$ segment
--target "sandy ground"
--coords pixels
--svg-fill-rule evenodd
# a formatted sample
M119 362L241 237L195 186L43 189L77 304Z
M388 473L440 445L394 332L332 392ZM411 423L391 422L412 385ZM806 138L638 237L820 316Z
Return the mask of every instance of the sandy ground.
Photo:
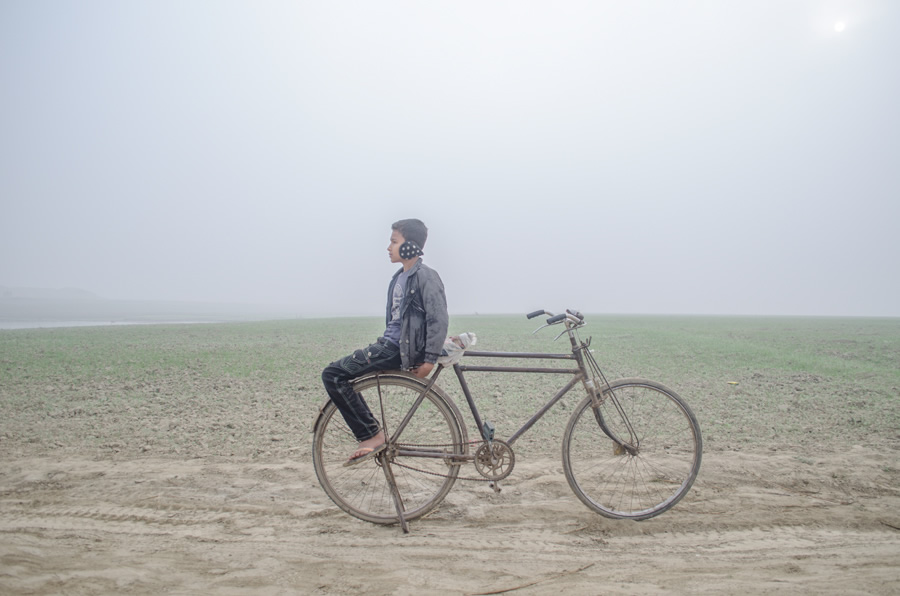
M413 524L411 533L405 536L398 527L375 526L349 517L332 504L317 483L310 461L227 459L128 458L114 461L82 459L72 455L7 459L0 475L0 594L556 594L900 594L900 461L896 453L849 446L829 453L801 454L784 451L707 452L695 487L675 509L645 522L614 521L589 512L570 492L557 459L523 453L500 495L481 483L459 482L441 508Z

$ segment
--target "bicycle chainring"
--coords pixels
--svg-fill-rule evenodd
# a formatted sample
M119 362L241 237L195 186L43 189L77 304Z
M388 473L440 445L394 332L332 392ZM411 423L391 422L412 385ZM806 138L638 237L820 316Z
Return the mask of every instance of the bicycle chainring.
M489 443L486 442L481 445L475 453L474 462L476 469L484 478L495 482L503 479L509 476L513 469L515 461L515 456L512 447L504 441L496 439Z

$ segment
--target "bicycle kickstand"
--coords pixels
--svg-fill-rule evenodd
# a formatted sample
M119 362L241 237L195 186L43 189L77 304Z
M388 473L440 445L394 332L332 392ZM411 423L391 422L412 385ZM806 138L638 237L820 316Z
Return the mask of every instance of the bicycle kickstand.
M409 526L404 514L404 507L401 495L400 494L392 471L388 462L382 460L382 467L388 484L390 488L393 499L403 533L409 533Z

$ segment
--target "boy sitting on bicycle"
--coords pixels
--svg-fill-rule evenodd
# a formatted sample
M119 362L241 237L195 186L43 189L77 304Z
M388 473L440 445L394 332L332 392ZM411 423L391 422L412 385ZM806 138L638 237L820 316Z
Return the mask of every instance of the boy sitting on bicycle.
M372 344L330 364L322 373L323 386L360 444L345 465L352 465L374 457L385 448L385 437L370 409L362 397L351 388L351 380L381 370L409 370L422 379L430 373L441 352L447 333L449 320L443 283L437 272L423 264L421 257L427 237L427 228L419 219L404 219L393 224L388 250L391 262L401 264L402 268L395 273L388 286L385 333Z

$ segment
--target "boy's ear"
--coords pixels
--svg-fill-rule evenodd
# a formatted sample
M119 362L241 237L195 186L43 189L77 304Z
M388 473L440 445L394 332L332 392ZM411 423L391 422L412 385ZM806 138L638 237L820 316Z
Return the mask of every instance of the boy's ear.
M399 254L402 259L410 259L424 254L422 250L415 242L410 241L406 241L399 247Z

